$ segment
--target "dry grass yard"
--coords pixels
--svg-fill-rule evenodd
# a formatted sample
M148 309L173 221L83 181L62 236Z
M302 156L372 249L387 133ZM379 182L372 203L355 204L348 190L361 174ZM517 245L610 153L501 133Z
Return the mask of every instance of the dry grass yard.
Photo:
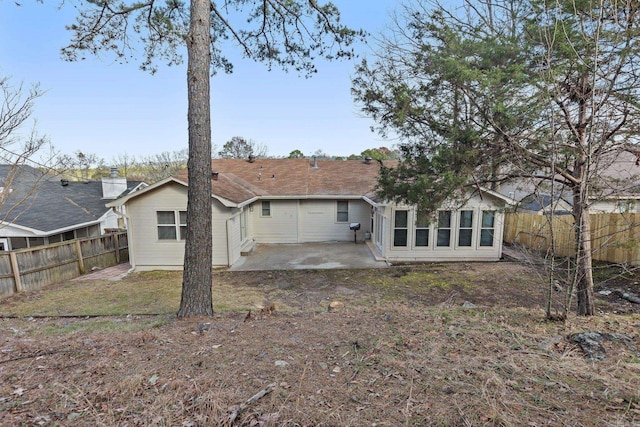
M514 262L397 266L382 270L340 270L233 272L219 271L214 274L215 319L175 320L179 300L181 275L173 272L138 273L119 281L61 283L35 293L16 295L0 301L0 424L10 426L219 426L635 426L640 425L640 310L634 305L611 294L598 300L599 315L588 320L572 316L564 323L546 322L543 310L545 295L544 278L532 268ZM592 330L614 338L602 342L606 358L600 361L588 360L571 335ZM613 268L599 272L600 287L640 292L638 277L617 275ZM274 303L275 311L259 309Z

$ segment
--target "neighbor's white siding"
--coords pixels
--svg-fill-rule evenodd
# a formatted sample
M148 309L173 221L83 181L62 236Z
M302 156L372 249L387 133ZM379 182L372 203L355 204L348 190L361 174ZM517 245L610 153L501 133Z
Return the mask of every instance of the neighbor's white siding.
M119 216L111 209L103 215L100 219L100 230L101 234L105 234L105 229L112 229L119 228L118 220Z
M640 212L640 204L638 200L632 199L627 199L615 200L607 199L605 200L592 201L590 207L590 213L633 213Z
M362 200L349 200L348 214L348 222L337 222L337 199L332 200L300 200L300 206L299 231L299 243L314 242L341 241L349 241L354 239L354 233L349 227L350 223L355 222L359 222L361 227L357 234L358 241L364 240L365 232L370 231L370 205Z
M250 212L250 221L251 225L250 230L257 243L298 243L298 200L270 200L266 199L263 201L269 201L271 214L268 216L262 216L262 200L250 205L254 212Z
M0 235L3 237L24 237L39 236L34 232L30 231L23 228L14 227L14 226L8 223L0 224Z
M381 239L377 239L375 233L373 237L374 243L381 240L382 244L376 247L378 254L390 261L402 262L421 261L464 261L468 260L483 261L499 260L502 255L502 246L504 214L499 207L487 199L483 200L477 197L473 197L461 208L442 208L452 211L451 222L451 244L447 247L440 247L436 246L437 236L437 218L433 219L429 226L429 243L427 247L416 246L415 227L416 212L414 207L398 206L392 206L379 210L380 215L376 216L377 220L384 217L385 226L382 230L383 235ZM394 215L397 210L408 210L407 233L407 245L403 247L394 247ZM463 209L473 211L472 232L471 247L462 247L457 244L460 231L460 213ZM480 246L480 236L482 213L482 211L494 211L494 228L493 245L489 247Z

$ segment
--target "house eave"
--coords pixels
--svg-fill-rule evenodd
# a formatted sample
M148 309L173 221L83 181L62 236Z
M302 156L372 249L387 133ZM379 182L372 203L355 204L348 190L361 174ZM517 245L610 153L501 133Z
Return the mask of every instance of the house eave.
M125 196L124 196L104 205L110 208L123 206L130 200L134 198L142 195L157 188L161 187L167 184L167 183L174 182L183 186L188 187L187 183L172 176L140 189L137 191L131 192Z
M72 230L93 225L99 225L101 221L99 218L98 220L88 222L80 223L69 226L51 230L47 231L41 230L19 225L20 224L11 223L4 221L0 221L0 227L5 226L9 226L32 233L34 234L27 237L46 237L52 235L66 232Z
M384 207L389 205L389 203L383 202L377 202L365 196L362 196L362 200L363 200L368 203L374 207Z
M519 202L512 198L500 193L490 189L482 187L479 187L480 192L485 193L505 202L507 205L514 206L518 204L518 203Z
M623 200L640 200L640 194L629 194L627 195L613 195L598 197L591 196L589 197L589 201L595 202L599 201L614 200L618 201Z
M336 199L345 200L360 200L365 197L362 195L357 195L351 194L347 195L335 194L330 195L328 194L326 195L265 195L257 197L254 199L277 200L297 200L301 199L306 200L314 199L323 200L338 200Z

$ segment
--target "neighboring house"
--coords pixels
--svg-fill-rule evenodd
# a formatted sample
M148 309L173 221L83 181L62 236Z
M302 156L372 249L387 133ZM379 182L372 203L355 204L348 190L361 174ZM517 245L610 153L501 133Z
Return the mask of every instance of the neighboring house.
M572 204L559 195L554 195L554 197L548 194L539 194L535 193L526 196L516 204L515 211L519 212L537 214L548 214L553 211L557 215L572 214Z
M615 160L608 162L603 162L601 174L603 178L595 182L592 186L592 195L590 205L590 209L591 213L631 213L640 212L640 160L637 154L632 153L625 151L621 151L615 158Z
M589 208L591 213L631 213L640 212L640 162L637 155L626 151L621 151L600 160L598 167L598 176L594 178L590 184ZM545 181L539 181L529 178L503 185L498 191L502 194L516 200L520 200L515 206L516 212L521 212L541 214L548 213L553 209L555 214L564 214L571 213L573 204L571 191L559 185L555 188L554 204L551 200L549 184Z
M146 184L139 182L127 182L126 178L117 177L117 171L113 171L110 177L104 178L100 181L74 182L51 175L29 166L0 165L0 250L11 250L37 246L78 238L99 235L110 229L124 228L123 215L104 205L109 201L143 188Z
M506 198L489 191L469 195L467 202L461 207L444 205L431 221L409 206L401 206L378 200L374 195L379 169L378 163L367 161L310 161L306 159L217 159L212 161L212 176L213 266L231 266L257 243L354 242L353 223L360 223L360 228L354 233L358 241L369 240L369 245L377 257L391 261L496 260L502 257L503 210ZM128 222L130 261L136 270L181 269L183 265L188 179L184 172L107 204L111 207L126 206Z

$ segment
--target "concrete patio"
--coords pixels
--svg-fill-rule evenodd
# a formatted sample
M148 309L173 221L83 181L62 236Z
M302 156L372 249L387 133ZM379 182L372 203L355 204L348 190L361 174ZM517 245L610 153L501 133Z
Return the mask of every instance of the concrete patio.
M356 244L345 242L329 242L325 243L283 244L259 244L248 256L244 256L228 270L235 271L286 270L305 269L347 269L370 268L385 268L388 264L383 260L376 260L367 244L361 243Z

